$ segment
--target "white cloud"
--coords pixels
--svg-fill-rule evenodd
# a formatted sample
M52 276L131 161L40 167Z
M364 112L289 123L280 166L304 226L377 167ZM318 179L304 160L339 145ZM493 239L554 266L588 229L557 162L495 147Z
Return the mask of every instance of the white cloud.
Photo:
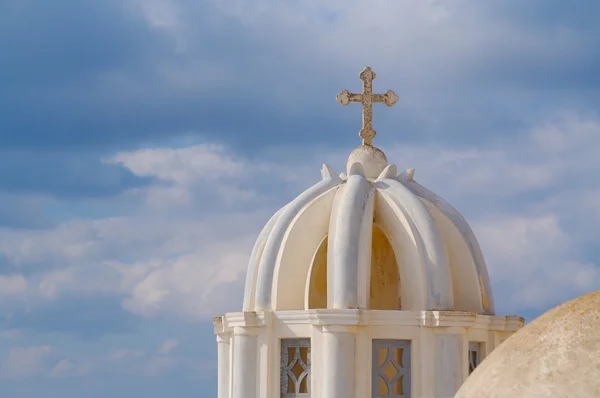
M129 0L160 39L131 52L136 59L100 72L100 93L124 101L108 108L126 109L126 103L165 105L172 99L231 101L235 107L252 102L282 116L301 116L303 122L316 121L307 128L319 129L322 93L335 94L339 88L359 89L356 73L368 62L378 72L377 89L394 88L402 98L394 113L377 112L378 140L390 142L385 119L407 117L409 127L429 143L448 130L458 133L452 118L464 119L470 133L478 128L479 120L499 117L502 123L542 120L529 136L512 131L489 146L456 143L456 147L413 144L385 148L388 158L402 168L417 167L417 180L448 199L472 221L492 274L498 308L517 313L523 309L542 310L560 300L600 287L597 258L588 252L600 243L596 233L600 220L600 187L598 183L600 131L597 117L575 112L544 119L548 104L560 103L569 93L557 87L562 79L581 79L579 71L592 63L581 62L586 53L593 55L598 41L581 37L595 33L552 24L543 30L531 24L530 18L516 18L473 1L386 0L374 2L351 0L327 0L320 2L227 1L213 0L217 13L205 3L177 0ZM347 151L335 148L326 154L311 148L280 148L278 156L243 156L218 143L179 148L159 148L120 152L109 160L130 170L134 175L158 179L158 184L128 191L122 201L137 203L134 209L119 207L117 217L68 221L47 230L0 230L0 258L11 266L19 266L18 274L0 275L0 294L6 307L23 298L30 307L36 300L75 300L84 296L115 296L122 300L123 308L143 317L175 316L192 321L240 308L242 282L252 242L270 211L318 179L319 162L330 162L338 172L342 171ZM0 366L0 377L22 378L39 376L66 377L91 371L87 362L59 356L48 346L14 348ZM178 339L168 339L159 347L114 350L98 365L111 373L126 369L141 374L159 374L193 364L173 355ZM34 216L49 213L49 220L55 217L45 200L32 207ZM215 362L195 364L199 376L214 375ZM357 118L359 109L340 114L339 118ZM0 333L1 337L11 338L21 331L11 330ZM552 90L531 90L533 84L552 86ZM265 191L259 184L268 178L271 185ZM75 93L67 86L58 96ZM86 201L95 212L98 201ZM488 136L492 133L485 128L478 133ZM172 58L167 45L177 50ZM538 78L549 73L558 78ZM347 133L351 144L355 130Z
M251 245L251 237L242 242L231 239L221 243L215 242L196 254L182 256L163 262L159 268L151 264L147 265L148 272L139 274L139 267L145 268L145 264L136 264L134 272L141 276L133 285L128 296L123 301L124 308L141 315L149 317L170 314L189 319L198 319L212 316L216 312L221 312L225 310L234 310L239 303L242 292L241 280L245 274L248 255ZM125 279L129 278L127 265L120 267Z
M50 372L50 377L60 378L82 376L89 374L92 370L92 365L88 362L79 363L69 358L65 358L58 361L52 368Z
M23 275L0 275L0 295L9 296L19 295L25 293L28 287L28 283Z
M161 346L158 351L159 354L168 354L172 352L173 350L179 346L179 341L176 339L172 338L167 340L161 345Z
M58 378L84 376L90 373L93 368L92 363L88 361L77 361L73 359L62 356L54 350L51 346L45 345L39 346L15 347L10 349L5 358L3 358L0 367L0 378L5 378L17 380L23 380L32 378L45 377Z
M40 263L65 265L86 263L105 260L112 257L136 257L146 255L150 248L152 254L168 254L172 251L189 249L192 242L200 242L207 236L212 234L210 221L202 221L195 219L172 218L165 214L151 214L138 216L120 217L91 220L81 219L60 224L56 228L48 230L34 230L28 231L0 230L0 250L12 264L25 266ZM174 235L173 231L180 232Z
M225 201L229 204L242 203L257 197L257 193L252 189L239 186L240 182L249 175L255 174L261 166L255 164L247 160L236 157L227 147L217 144L204 144L181 148L165 148L145 149L119 153L105 162L120 164L138 176L156 178L166 183L142 190L140 199L144 200L147 204L157 206L189 205L193 204L195 194L213 195Z
M41 276L37 291L42 298L50 300L55 300L59 298L61 294L66 292L82 294L93 293L103 295L111 295L120 294L122 291L118 272L109 266L108 263L103 262L95 263L91 262L84 266L74 265L49 271Z
M20 329L8 329L0 331L0 338L4 339L13 340L14 340L21 337L25 335L24 331ZM8 317L7 315L7 319L10 319L9 315Z
M8 356L3 362L0 368L0 376L7 378L20 379L40 375L47 371L48 363L52 350L50 346L33 346L31 347L17 347L13 348L9 351Z
M488 148L476 148L464 146L460 148L399 146L386 151L389 161L397 159L399 168L416 167L415 178L438 186L454 195L461 196L467 199L470 194L484 195L498 199L536 191L542 189L554 189L548 195L554 195L563 189L588 190L599 185L588 178L600 169L600 158L595 155L600 147L600 120L594 117L586 118L571 112L563 112L533 128L531 132L518 140Z
M145 150L119 153L114 159L139 175L156 177L172 183L174 188L186 191L185 209L179 194L163 196L160 211L146 199L164 188L160 184L135 191L140 204L134 213L118 217L66 222L46 231L0 231L0 251L10 263L24 267L44 265L52 268L32 273L27 280L23 276L0 280L16 292L27 289L40 299L55 300L67 294L74 296L105 295L121 297L123 309L145 317L174 316L190 320L203 319L225 311L239 309L248 257L256 235L276 205L317 181L319 160L331 163L339 172L347 154L345 149L307 151L305 156L283 156L281 147L271 152L267 147L255 163L221 145L209 144L185 148ZM600 124L597 119L567 113L543 123L522 140L485 149L409 146L385 149L390 162L398 161L400 167L416 167L415 179L448 199L471 220L488 262L496 292L498 307L516 311L520 308L544 309L556 299L593 289L597 282L595 258L587 258L584 249L600 243L589 231L600 218L600 184L588 177L599 170ZM271 196L280 200L252 202L249 210L221 199L206 210L206 202L195 198L203 193L189 188L195 184L206 189L231 189L223 196L235 196L266 178L278 190L262 192L260 199ZM229 179L228 185L214 186L219 179Z
M206 144L176 149L167 148L161 149L145 149L132 152L122 152L107 161L121 164L136 175L143 177L155 177L162 180L184 184L189 184L199 181L213 181L225 177L240 176L244 173L246 165L241 161L234 158L223 145Z
M39 285L39 290L41 295L50 299L55 299L63 288L74 283L74 273L78 270L72 266L71 268L65 268L51 271L45 275Z
M173 370L180 364L180 360L177 358L161 356L162 357L154 357L149 360L146 364L144 369L146 374L154 375L159 374L163 374Z
M116 362L128 359L145 357L147 353L143 350L137 349L119 349L110 352L107 357L108 362Z
M132 9L141 13L152 28L158 29L169 33L175 39L176 49L180 52L184 51L187 47L187 41L185 33L185 27L182 25L181 10L174 2L166 0L130 0L129 4Z
M190 359L186 357L179 357L171 355L173 351L179 344L178 339L168 339L159 347L155 354L150 354L145 350L125 348L111 351L106 358L104 371L109 372L145 375L155 375L167 373L182 365L190 367Z
M516 313L523 310L540 309L572 297L574 293L582 294L588 292L593 283L584 287L580 280L581 272L589 271L589 264L583 264L573 260L572 243L567 233L562 229L556 216L551 214L540 216L515 216L507 215L479 220L473 226L485 256L495 292L498 310Z
M32 231L10 233L4 230L6 238L0 246L7 258L24 267L35 264L42 259L46 259L45 266L57 268L32 273L28 282L22 277L15 279L25 289L29 283L31 292L28 297L33 304L36 298L42 300L56 300L65 295L78 297L94 295L123 297L123 304L126 309L147 316L170 314L192 319L213 315L211 311L225 308L233 309L242 292L230 293L227 286L238 282L245 271L247 256L254 239L254 230L259 229L264 215L243 213L207 215L204 221L173 219L163 221L164 214L153 220L153 214L144 212L142 216L116 220L83 220L58 226L55 231L40 232ZM76 256L64 248L70 246L81 247ZM14 283L5 293L17 293ZM78 226L72 231L68 231L74 223ZM134 261L123 261L128 258Z
M415 110L429 109L452 96L452 102L463 102L471 100L445 89L450 85L461 85L463 90L486 90L485 99L518 89L507 75L539 75L565 69L587 58L594 43L587 38L590 32L563 28L532 26L523 19L509 16L520 11L510 7L503 9L503 17L499 17L496 7L465 1L446 2L417 0L405 1L385 0L374 2L339 0L320 2L226 1L214 0L201 7L183 0L173 1L140 1L141 13L151 26L159 28L176 38L176 48L189 56L160 62L157 74L178 91L187 93L190 87L201 87L217 81L219 85L207 93L247 86L247 81L276 80L278 84L259 86L262 92L257 95L260 99L268 98L280 109L292 112L306 112L307 108L314 109L314 92L328 77L355 76L358 69L368 63L412 98L409 107ZM208 33L223 38L222 47L238 42L241 50L252 48L257 55L232 56L236 51L216 51L202 40ZM320 79L284 79L283 75L320 76ZM199 23L205 15L211 15L210 21ZM526 86L532 79L525 79L520 86ZM494 84L503 90L488 90Z

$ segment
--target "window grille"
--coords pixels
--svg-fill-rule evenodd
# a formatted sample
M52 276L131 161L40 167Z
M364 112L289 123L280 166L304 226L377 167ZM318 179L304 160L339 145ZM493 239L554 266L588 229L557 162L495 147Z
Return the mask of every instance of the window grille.
M372 367L372 398L403 398L410 397L410 341L406 340L373 340Z
M468 360L469 358L469 373L470 375L479 364L481 360L481 348L482 344L479 342L470 342L469 345Z
M310 339L307 338L303 339L281 339L281 364L280 377L281 397L285 398L304 397L302 398L310 397Z

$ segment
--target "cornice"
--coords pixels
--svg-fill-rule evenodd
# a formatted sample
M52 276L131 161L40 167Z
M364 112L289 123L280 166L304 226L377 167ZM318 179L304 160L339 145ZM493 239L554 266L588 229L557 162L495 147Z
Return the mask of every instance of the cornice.
M456 311L390 311L350 309L346 310L332 309L314 309L307 310L244 312L228 313L221 317L214 317L213 322L216 334L232 332L234 328L256 328L267 327L275 322L291 325L303 325L328 326L353 327L402 326L439 327L462 327L495 331L515 331L524 326L524 318L516 316L501 316L483 315L472 312Z

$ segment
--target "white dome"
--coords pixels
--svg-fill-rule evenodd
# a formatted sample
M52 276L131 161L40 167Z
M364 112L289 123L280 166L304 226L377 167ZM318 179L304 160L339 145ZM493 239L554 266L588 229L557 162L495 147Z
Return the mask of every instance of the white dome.
M386 166L378 176L372 177L373 166L362 157L355 159L351 156L355 160L348 168L348 175L338 176L329 166L323 165L322 180L304 192L274 215L260 233L250 258L244 294L244 311L275 310L300 310L312 308L408 310L456 310L494 315L492 292L484 259L474 234L461 214L446 202L413 180L414 168L397 175L395 164ZM365 166L369 171L365 177Z
M565 303L547 312L527 325L494 350L475 370L467 379L456 395L456 398L477 398L524 397L528 398L557 397L600 398L600 291L596 291Z

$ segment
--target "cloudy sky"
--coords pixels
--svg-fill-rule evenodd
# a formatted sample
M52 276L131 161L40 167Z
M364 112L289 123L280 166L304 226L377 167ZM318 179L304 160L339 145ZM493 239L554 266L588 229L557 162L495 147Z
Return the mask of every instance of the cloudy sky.
M415 167L415 179L454 204L472 224L486 257L493 284L498 313L534 317L559 302L600 287L600 1L518 0L501 2L476 0L302 1L234 0L0 0L0 397L118 398L179 396L183 398L216 396L216 347L210 317L241 308L242 282L253 239L270 214L320 178L320 165L327 162L340 173L350 150L359 144L360 110L356 105L343 108L334 99L340 89L360 90L359 71L368 64L377 72L375 91L394 89L401 99L393 109L375 108L376 143L400 169Z

